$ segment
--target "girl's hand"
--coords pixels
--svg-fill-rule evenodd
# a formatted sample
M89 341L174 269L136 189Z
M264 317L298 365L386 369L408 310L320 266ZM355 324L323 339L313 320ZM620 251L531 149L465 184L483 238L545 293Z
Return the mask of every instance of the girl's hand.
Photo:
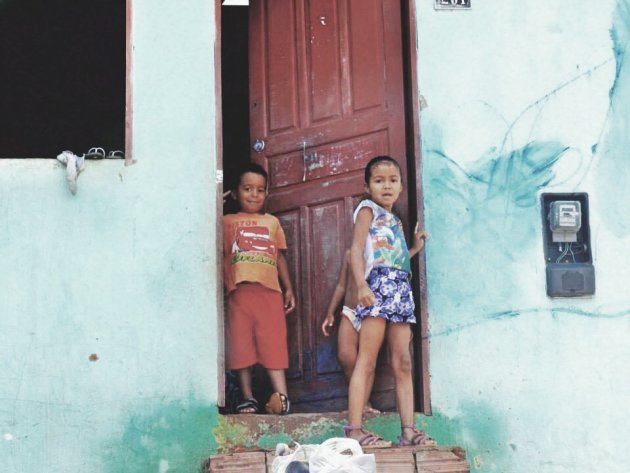
M293 294L291 289L289 289L284 292L284 303L285 315L288 315L290 313L294 310L296 305L295 298Z
M376 300L374 295L370 288L369 288L367 284L363 284L358 290L357 296L358 298L358 304L362 306L362 307L366 307L370 306L374 304Z
M321 326L323 334L326 336L328 336L331 334L329 330L334 324L335 320L335 317L333 313L327 313L327 314Z
M414 244L410 251L413 251L414 254L422 250L424 246L425 242L429 237L428 233L424 230L419 230L419 222L417 222L414 231Z

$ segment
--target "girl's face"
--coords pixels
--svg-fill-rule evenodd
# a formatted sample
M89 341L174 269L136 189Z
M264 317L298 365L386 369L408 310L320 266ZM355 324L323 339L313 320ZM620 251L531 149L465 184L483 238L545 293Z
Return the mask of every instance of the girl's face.
M368 184L366 186L366 191L374 202L391 212L393 206L403 189L401 175L398 167L391 163L383 162L372 167Z
M247 172L241 176L237 190L232 192L233 198L239 202L240 211L246 213L260 213L264 204L266 196L266 181L263 175L251 172Z

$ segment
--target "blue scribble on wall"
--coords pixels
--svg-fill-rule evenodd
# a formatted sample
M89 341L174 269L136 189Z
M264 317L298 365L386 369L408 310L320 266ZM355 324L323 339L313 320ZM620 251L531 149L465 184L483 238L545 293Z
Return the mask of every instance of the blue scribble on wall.
M438 146L425 149L426 175L431 176L426 185L428 195L437 196L430 208L438 209L435 214L427 210L427 225L434 239L441 242L435 251L436 245L427 245L431 269L432 286L437 288L438 293L431 291L432 297L439 297L446 306L445 311L454 317L464 309L474 305L481 313L494 312L508 300L518 304L518 289L514 276L517 266L522 263L522 255L538 244L540 229L540 210L537 194L554 179L553 166L569 148L564 144L551 141L534 141L519 148L497 155L497 148L492 148L466 169L452 159ZM439 132L432 136L439 138Z
M569 148L557 142L532 142L523 147L497 156L495 148L488 150L469 170L465 169L439 149L427 149L430 176L434 176L428 183L430 195L440 195L440 207L443 211L439 219L432 223L433 230L443 228L445 235L456 228L471 236L475 245L481 243L476 237L491 237L495 250L497 244L502 247L512 247L515 241L520 244L533 243L532 234L537 231L538 220L530 218L537 213L538 191L548 185L554 177L553 166ZM446 203L444 199L453 199Z
M541 307L529 308L524 307L517 309L507 310L486 314L481 318L475 316L467 313L460 314L463 321L459 321L455 323L441 325L438 330L432 330L431 334L431 338L446 336L472 327L487 322L508 320L519 316L534 315L538 316L549 315L554 318L558 318L562 315L574 316L597 319L615 319L630 316L630 309L610 312L592 311L584 310L573 307L539 308Z
M610 90L610 108L606 133L600 145L596 148L597 156L597 189L599 206L597 210L600 219L605 223L608 230L618 237L624 237L630 235L630 215L624 205L620 205L621 202L627 202L630 198L630 166L627 165L630 146L630 116L627 112L630 108L630 62L626 60L626 54L630 40L630 0L619 0L614 14L613 25L611 29L611 36L616 64L616 74L614 82Z

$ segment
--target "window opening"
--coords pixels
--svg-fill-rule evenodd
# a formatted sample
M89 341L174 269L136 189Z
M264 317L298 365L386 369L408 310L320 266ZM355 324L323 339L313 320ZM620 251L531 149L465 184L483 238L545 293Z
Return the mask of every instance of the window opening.
M0 4L0 91L0 109L2 124L0 158L53 158L66 149L80 155L95 147L104 148L108 153L125 148L126 23L125 0L3 0Z

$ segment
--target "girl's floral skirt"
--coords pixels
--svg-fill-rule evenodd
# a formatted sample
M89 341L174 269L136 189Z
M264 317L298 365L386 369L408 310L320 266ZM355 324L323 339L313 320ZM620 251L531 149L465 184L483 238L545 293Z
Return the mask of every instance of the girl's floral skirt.
M367 279L368 285L374 294L376 300L374 304L366 307L358 306L356 310L356 316L355 323L360 323L366 317L380 317L391 323L416 323L416 318L414 312L415 307L410 282L410 273L389 267L375 267L371 271Z

